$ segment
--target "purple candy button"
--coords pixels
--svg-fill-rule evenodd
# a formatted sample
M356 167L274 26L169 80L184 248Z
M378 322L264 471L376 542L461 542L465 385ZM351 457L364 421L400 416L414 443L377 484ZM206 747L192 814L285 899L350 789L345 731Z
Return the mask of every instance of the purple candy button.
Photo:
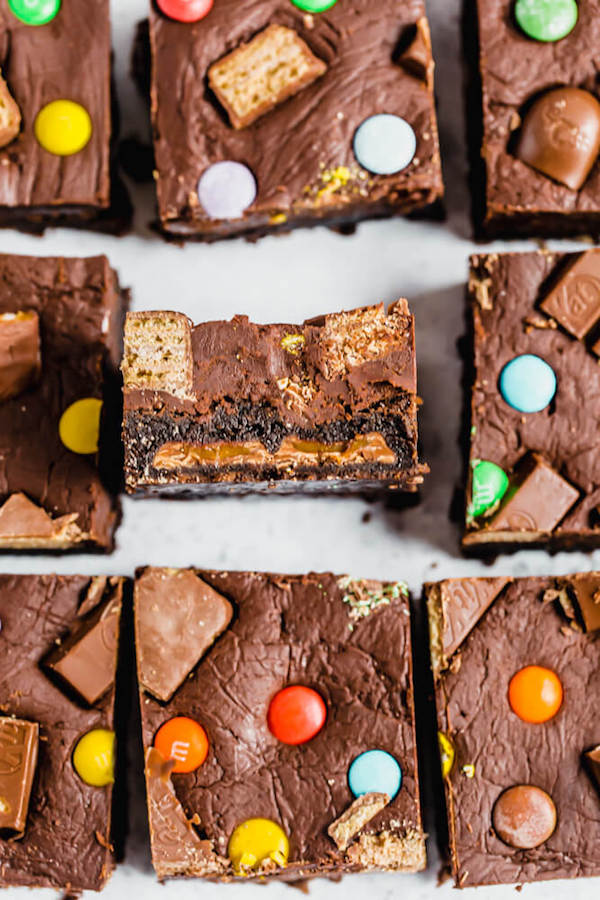
M200 177L198 185L198 198L206 214L213 219L233 219L240 218L245 210L255 201L257 188L254 176L248 167L241 163L233 161L223 161L210 166Z

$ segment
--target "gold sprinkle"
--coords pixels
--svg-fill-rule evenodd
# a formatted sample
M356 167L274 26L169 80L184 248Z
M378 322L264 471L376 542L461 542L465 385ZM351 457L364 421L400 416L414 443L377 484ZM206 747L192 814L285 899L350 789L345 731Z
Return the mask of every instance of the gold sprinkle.
M293 355L298 355L305 344L306 340L304 335L299 333L300 334L286 334L281 340L281 346L288 352Z

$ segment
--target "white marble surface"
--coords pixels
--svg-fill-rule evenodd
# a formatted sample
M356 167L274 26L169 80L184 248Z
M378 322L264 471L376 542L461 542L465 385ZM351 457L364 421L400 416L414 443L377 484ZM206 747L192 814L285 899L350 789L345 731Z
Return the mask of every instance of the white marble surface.
M62 558L5 556L0 564L8 572L128 573L141 564L266 569L294 572L326 569L388 579L405 578L416 593L425 579L485 572L481 563L462 560L458 552L459 532L447 514L459 474L460 364L455 344L463 329L463 290L468 254L476 248L470 238L462 100L463 76L459 45L459 0L429 0L437 74L442 151L447 187L448 220L443 224L394 221L362 224L353 237L341 237L324 229L301 231L287 237L265 239L254 245L241 242L179 248L163 244L146 227L153 213L152 187L135 188L136 226L133 234L123 239L59 230L48 232L43 240L9 232L0 232L0 248L6 252L77 255L108 254L123 283L132 287L134 308L174 308L197 320L228 317L240 311L259 321L293 321L324 312L407 296L416 315L420 389L424 402L420 419L424 458L432 465L419 507L401 512L357 499L288 498L218 499L193 502L126 500L116 553L109 557L73 556ZM151 873L144 820L143 785L131 772L132 818L126 861L116 872L103 895L109 900L122 900L133 893L145 898L249 898L269 896L269 900L292 897L291 889L280 884L219 886L188 881L159 886ZM383 900L399 893L408 900L433 897L439 861L431 838L429 871L417 876L348 876L340 886L319 879L310 886L310 897L320 900L344 896L357 900L368 894ZM129 54L135 22L146 14L147 0L112 0L118 88L125 136L146 133L142 106L128 76ZM561 554L551 558L541 552L523 552L497 560L491 572L516 574L561 573L600 567L600 554ZM585 900L598 897L598 880L526 886L526 897ZM476 897L497 900L514 896L512 888L480 888ZM24 900L24 890L8 890L4 900ZM511 249L533 248L534 243L519 241ZM433 832L433 816L427 811L426 827ZM446 896L451 889L448 883L434 895Z

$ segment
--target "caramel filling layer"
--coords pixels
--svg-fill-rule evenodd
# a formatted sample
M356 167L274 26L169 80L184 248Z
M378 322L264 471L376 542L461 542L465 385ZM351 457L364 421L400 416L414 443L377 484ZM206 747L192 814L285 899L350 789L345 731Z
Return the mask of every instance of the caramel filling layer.
M361 434L347 442L324 443L287 437L283 440L279 449L274 453L269 452L260 441L203 444L180 442L169 442L158 450L153 460L153 466L158 469L192 468L196 466L212 466L216 468L223 465L270 465L283 469L303 465L315 465L325 462L338 464L375 463L391 465L396 461L395 453L390 449L382 435L376 432Z

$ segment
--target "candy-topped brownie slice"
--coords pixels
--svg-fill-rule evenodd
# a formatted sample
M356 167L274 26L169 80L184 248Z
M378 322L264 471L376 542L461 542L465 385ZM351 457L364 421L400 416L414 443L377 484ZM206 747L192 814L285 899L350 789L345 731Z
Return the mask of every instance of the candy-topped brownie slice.
M114 441L111 423L118 407L117 368L122 346L122 324L127 298L105 256L85 259L42 258L0 255L0 550L111 550L119 515L119 503L104 475Z
M321 491L416 490L428 468L418 461L416 371L414 320L403 298L385 310L383 304L325 316L295 325L258 325L239 315L230 321L194 324L184 315L167 311L135 312L127 315L123 358L125 473L126 488L130 493L149 494Z
M600 251L593 249L580 253L481 254L471 258L469 297L472 328L471 419L464 549L474 552L496 551L536 545L553 550L600 546L600 433L597 426L600 407Z
M409 601L406 585L315 574L302 576L149 568L138 571L135 587L135 632L153 864L160 879L181 876L224 880L278 878L293 881L313 876L366 870L417 871L425 867L425 843L421 824L414 723Z
M240 5L239 0L199 1L161 0L153 4L150 20L152 71L151 100L160 227L170 237L210 240L237 235L256 235L319 223L348 224L364 218L408 213L431 206L442 197L443 188L433 89L433 56L423 0L378 0L376 16L371 0L253 0Z
M454 579L425 585L430 627L431 659L435 685L441 764L446 798L451 873L457 887L502 883L506 884L600 875L600 594L600 574L596 572L559 577L501 577Z
M128 223L131 208L122 187L115 179L111 164L113 125L111 113L111 52L109 0L4 0L0 6L0 226L16 227L37 232L52 224L99 228L110 232L122 231Z
M596 50L600 37L600 0L467 0L465 18L470 38L473 73L473 104L481 103L479 120L470 106L477 198L476 225L487 236L597 234L600 226L600 96L598 89L600 66Z
M101 890L114 867L111 827L112 797L115 774L115 685L124 579L101 577L0 575L0 887L26 886L55 888L71 896L85 890Z

